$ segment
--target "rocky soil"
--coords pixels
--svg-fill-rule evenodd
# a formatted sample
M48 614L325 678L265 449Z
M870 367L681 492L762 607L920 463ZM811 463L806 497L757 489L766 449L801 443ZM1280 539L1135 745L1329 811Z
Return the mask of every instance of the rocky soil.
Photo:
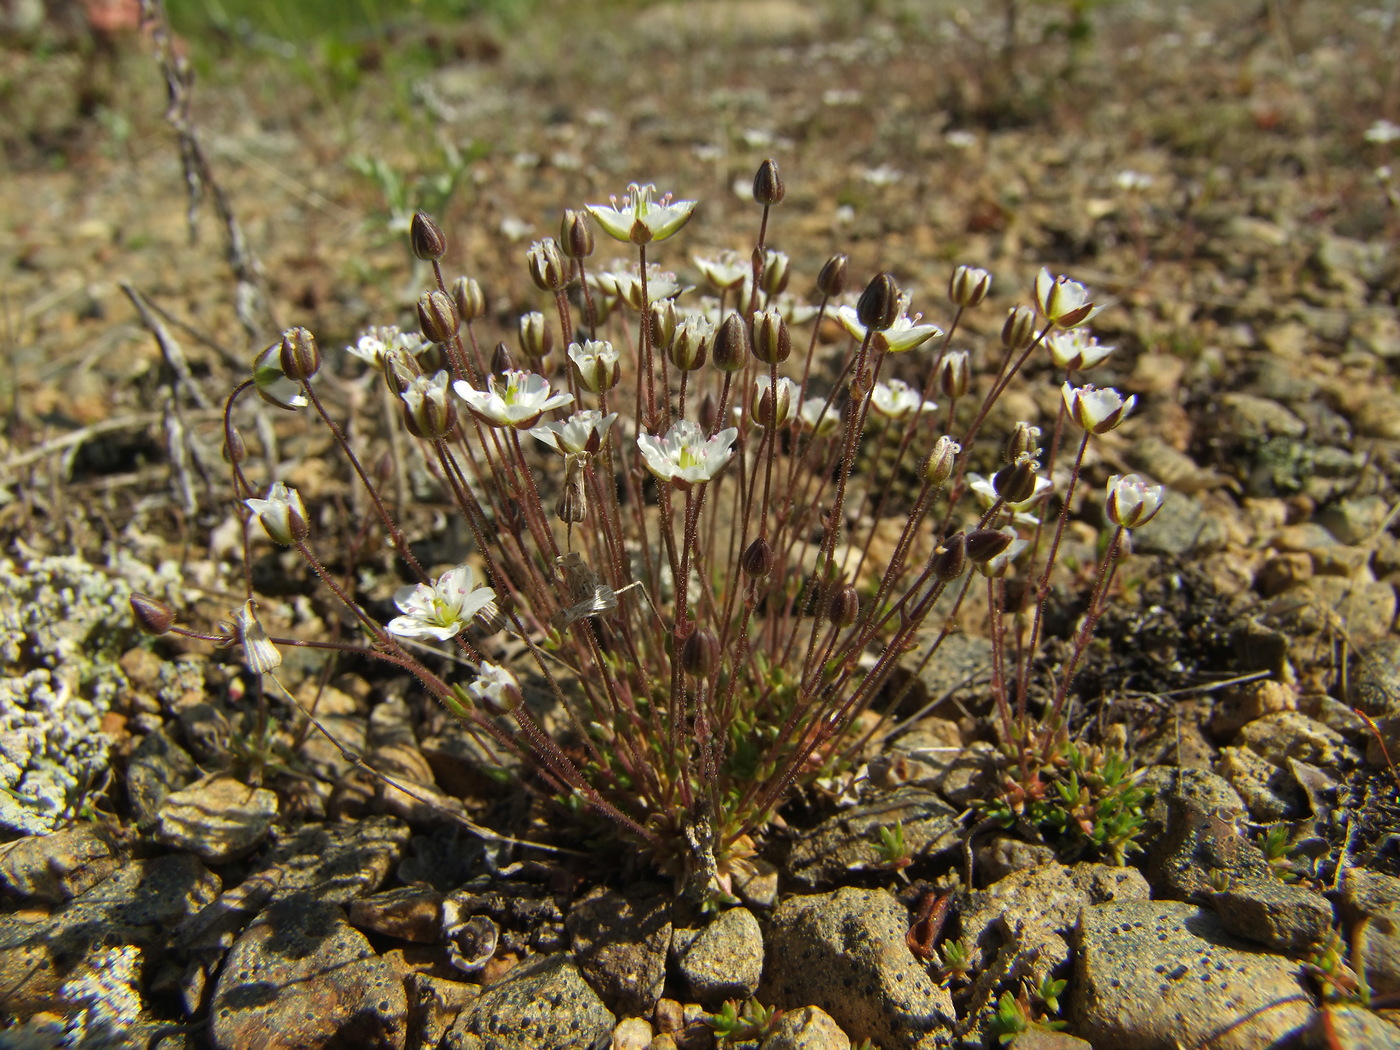
M689 1L612 7L595 19L546 2L526 21L399 28L330 62L252 39L178 41L199 70L190 118L243 239L232 252L208 184L188 226L185 177L150 39L13 38L0 48L6 414L0 453L0 1026L0 1047L708 1048L726 1000L781 1010L734 1024L731 1045L796 1048L995 1046L1038 1048L1400 1047L1400 642L1394 631L1400 556L1393 512L1400 491L1399 126L1395 11L1306 0L1248 8L1123 2L1092 11L1092 34L1071 46L1057 5L1022 10L1020 51L1005 53L1001 20L948 4ZM387 790L282 706L268 741L255 739L257 692L234 652L142 638L125 608L133 590L168 599L190 624L229 619L245 592L241 537L220 455L219 405L262 345L296 322L336 349L369 323L407 322L424 276L404 249L403 222L416 203L436 212L454 270L479 276L502 323L536 302L520 259L565 207L603 199L639 177L702 200L704 249L748 243L753 169L771 155L788 180L774 235L807 285L832 250L849 251L853 275L893 270L919 303L941 303L952 263L976 263L996 275L991 302L964 335L975 354L997 354L1001 320L1044 265L1088 283L1107 306L1094 331L1119 349L1093 380L1140 396L1133 421L1099 445L1101 473L1137 470L1169 488L1165 510L1134 539L1131 594L1108 612L1081 678L1087 736L1125 740L1150 796L1141 847L1121 865L968 815L985 788L987 647L976 638L915 676L914 699L934 703L849 783L789 807L735 887L739 905L712 915L689 908L646 868L598 853L527 805L406 682L287 654L286 681L348 749L416 790ZM271 621L300 638L345 631L335 608L290 563L259 555L248 566ZM327 500L350 492L323 434L269 413L258 434L279 474ZM898 820L912 861L896 875L876 846ZM426 509L405 524L427 543L458 543ZM353 361L337 356L342 405L366 396ZM1049 364L1025 415L1054 412ZM445 807L489 834L444 819Z

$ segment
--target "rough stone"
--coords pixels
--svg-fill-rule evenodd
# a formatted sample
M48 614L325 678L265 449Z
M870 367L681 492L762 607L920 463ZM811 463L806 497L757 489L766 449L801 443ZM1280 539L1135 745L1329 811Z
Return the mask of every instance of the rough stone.
M1360 1005L1329 1004L1326 1009L1317 1011L1308 1033L1308 1045L1346 1050L1400 1050L1400 1027Z
M1246 748L1222 748L1215 770L1227 780L1245 802L1253 819L1260 822L1271 822L1297 816L1303 807L1303 796L1296 783L1287 772Z
M265 839L279 809L278 797L270 790L252 787L224 773L214 773L165 798L157 814L157 838L174 848L193 852L207 862L217 864L245 856Z
M349 910L349 921L356 927L415 943L437 943L442 940L441 915L443 896L431 890L415 886L399 887L352 901Z
M907 947L905 938L911 920L908 912L887 891L846 888L825 894L794 897L782 902L772 917L764 979L759 992L760 1001L791 1010L814 1004L827 1012L853 1040L869 1039L886 1050L929 1050L949 1046L955 1015L949 991L935 984Z
M0 846L0 885L14 896L56 903L76 897L112 874L120 862L107 838L91 825L80 826L48 835L26 837Z
M257 872L276 874L278 898L305 892L318 900L344 904L377 889L398 862L410 834L409 827L387 814L344 823L307 825L288 838L273 844L261 857Z
M661 994L665 979L666 958L671 939L670 898L663 888L655 884L639 884L621 892L599 888L573 905L566 920L576 962L587 981L610 1007L625 1015L638 1015L652 1011Z
M193 759L186 750L175 743L166 728L145 735L135 749L129 761L126 782L127 791L139 824L146 825L155 823L161 806L171 793L184 788L198 777L198 769Z
M1303 634L1313 634L1332 627L1342 627L1356 644L1363 645L1383 637L1390 629L1396 615L1396 596L1394 587L1386 582L1330 576L1313 576L1299 583L1274 599L1269 608L1285 627Z
M772 1033L761 1045L760 1050L850 1050L851 1041L832 1017L819 1007L810 1006L785 1012Z
M1282 711L1296 710L1298 705L1296 689L1285 682L1271 679L1251 683L1226 691L1212 707L1209 728L1214 737L1223 742L1228 741L1248 723L1269 714Z
M1297 711L1281 711L1265 715L1247 724L1239 732L1238 743L1276 766L1285 766L1290 757L1320 767L1336 768L1346 761L1350 748L1341 734Z
M1246 877L1211 894L1210 900L1223 928L1234 934L1281 952L1301 954L1325 940L1333 924L1332 908L1321 895L1301 886L1284 883L1277 878Z
M1400 878L1353 867L1344 872L1340 908L1345 923L1352 932L1352 941L1361 958L1366 981L1374 994L1388 994L1400 992Z
M1353 659L1348 678L1347 701L1375 719L1400 713L1400 639L1384 638L1360 650Z
M685 938L678 929L673 937L673 953L677 967L697 1000L703 1004L718 1006L727 998L749 999L756 993L762 973L764 952L762 930L751 912L743 908L733 908L722 913L706 927Z
M1179 1046L1209 1045L1218 1050L1252 1050L1297 1038L1311 1021L1313 1009L1300 981L1300 965L1282 957L1264 955L1225 932L1212 915L1186 903L1166 901L1118 901L1084 908L1075 934L1079 962L1069 1004L1076 1031L1098 1050L1174 1050Z
M249 926L230 951L216 987L211 1012L210 1039L216 1050L305 1050L350 1046L403 1050L406 1042L408 1003L402 979L389 964L376 957L365 936L348 924L338 906L306 896L278 901Z
M462 1013L443 1041L443 1050L464 1050L468 1047L478 1047L482 1050L585 1050L609 1035L617 1021L566 955L540 956L515 967L505 978L486 988Z

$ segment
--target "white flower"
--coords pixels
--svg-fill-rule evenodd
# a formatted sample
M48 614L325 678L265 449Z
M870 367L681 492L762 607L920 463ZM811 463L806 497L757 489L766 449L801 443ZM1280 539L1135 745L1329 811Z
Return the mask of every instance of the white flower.
M1055 364L1060 368L1073 371L1085 370L1099 364L1115 350L1114 346L1100 344L1088 330L1081 327L1067 330L1053 330L1046 336L1045 343Z
M1012 526L1005 526L999 531L1011 535L1011 541L1003 551L986 561L975 565L978 571L989 578L997 578L1005 575L1013 563L1029 546L1029 541L1019 538Z
M1140 527L1152 519L1160 509L1163 501L1163 488L1159 485L1148 485L1137 473L1124 476L1112 475L1107 481L1106 512L1110 521L1126 529Z
M598 393L612 388L618 381L620 354L607 340L586 340L583 344L570 343L567 353L583 388L591 393Z
M1154 180L1153 176L1130 169L1126 169L1117 173L1114 180L1118 188L1130 193L1144 190L1151 186Z
M637 443L649 470L659 479L686 488L694 484L710 481L727 464L733 453L732 446L738 435L737 428L726 428L707 440L700 425L688 419L681 419L674 424L664 438L649 434L638 435Z
M1092 434L1099 435L1106 433L1119 425L1132 409L1135 403L1135 394L1125 399L1113 388L1098 389L1090 385L1076 388L1066 381L1062 387L1062 396L1070 417L1078 426Z
M871 408L878 414L892 420L902 419L912 413L929 413L937 410L936 402L922 400L919 392L898 378L875 383L870 395Z
M640 185L632 182L620 202L615 196L610 197L610 205L592 204L585 207L608 235L619 241L641 244L667 239L681 229L689 220L696 206L696 201L673 201L669 193L655 201L655 186L651 184Z
M829 406L827 397L813 397L803 401L799 411L799 418L803 426L813 431L816 436L824 436L833 432L839 424L839 415Z
M533 373L511 370L500 376L488 376L488 390L484 392L474 389L466 380L458 380L453 385L455 392L463 399L474 414L490 425L504 427L528 428L534 425L543 413L573 403L573 396L565 392L551 393L549 380Z
M1388 120L1379 119L1369 127L1364 136L1366 141L1378 144L1387 144L1400 139L1400 126Z
M719 291L723 292L733 290L742 284L752 273L751 263L732 250L724 250L715 257L692 256L693 261L705 279Z
M257 393L268 403L280 408L293 410L305 407L309 402L301 390L301 385L285 375L281 363L281 341L268 347L259 354L253 365L252 376Z
M780 377L777 384L776 417L773 426L781 427L792 418L792 406L800 397L800 386L790 378ZM768 374L759 374L755 379L753 395L754 417L758 423L765 426L769 424L769 412L763 408L764 398L769 396L771 382Z
M410 427L415 430L415 435L434 440L446 436L451 430L456 418L454 409L448 399L448 373L444 370L429 376L415 376L400 393L400 398L405 402Z
M470 566L460 565L443 573L433 585L419 584L399 589L394 596L395 603L404 615L392 619L386 626L388 632L402 637L446 640L455 636L481 611L496 599L496 592L490 587L476 585L474 573Z
M298 492L279 481L271 485L265 499L250 498L243 501L260 521L268 535L278 544L290 546L305 538L310 530L306 510Z
M1069 329L1084 323L1100 311L1089 298L1089 292L1085 286L1065 276L1054 276L1044 267L1036 277L1035 296L1037 305L1042 315L1056 328Z
M564 454L597 453L610 427L617 417L617 413L611 413L605 416L598 410L585 410L573 414L565 420L541 424L531 429L529 433L538 440Z
M431 344L418 332L403 332L396 326L373 326L363 331L355 344L346 346L347 352L376 368L381 367L385 355L395 349L402 349L415 356L430 348Z
M899 301L899 314L887 330L873 332L870 345L873 350L895 353L913 350L931 338L943 334L943 330L934 324L921 324L922 314L908 315L910 300L908 296L901 294ZM866 329L860 322L856 307L847 305L839 308L836 313L837 319L855 339L864 340L867 334Z
M617 262L618 268L588 273L588 279L600 293L623 301L635 311L643 308L640 267ZM647 299L649 303L677 296L682 290L673 273L663 271L656 264L647 264Z
M1019 524L1036 525L1038 519L1030 512L1049 495L1054 486L1050 479L1037 475L1034 491L1027 499L1016 503L1007 502L1002 505L1013 513L1013 521ZM999 498L992 480L976 472L969 472L966 477L968 488L975 494L985 507L991 507Z
M483 661L475 679L467 685L467 693L492 714L503 714L516 709L523 700L518 679L507 668Z

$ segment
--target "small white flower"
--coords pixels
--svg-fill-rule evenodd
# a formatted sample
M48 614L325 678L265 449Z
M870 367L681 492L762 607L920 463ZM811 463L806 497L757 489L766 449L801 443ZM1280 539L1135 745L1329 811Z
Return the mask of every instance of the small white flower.
M1114 180L1117 187L1129 193L1142 191L1150 187L1154 181L1153 176L1130 169L1126 169L1117 173Z
M1036 303L1042 315L1056 328L1070 329L1086 322L1100 311L1089 298L1088 289L1083 285L1065 276L1054 276L1044 267L1037 276L1035 286Z
M610 205L595 204L585 205L588 211L608 235L619 241L641 244L664 240L678 232L690 219L696 206L696 201L673 201L669 193L655 200L655 185L631 183L620 202L615 196L610 197Z
M792 406L800 399L800 386L790 378L780 377L777 384L776 413L775 427L781 427L792 418ZM764 398L770 394L770 375L761 374L755 377L753 396L754 416L759 425L768 425L768 413L763 408Z
M528 431L534 438L564 454L595 453L599 450L612 424L617 419L617 413L611 413L605 416L598 410L582 410L561 421L540 424Z
M567 354L584 389L595 394L611 389L618 381L620 354L608 340L587 340L582 344L570 343Z
M737 428L726 428L707 440L700 425L688 419L681 419L674 424L664 438L649 434L638 435L637 443L649 470L659 479L684 488L713 479L733 455L733 444L739 434Z
M693 261L705 279L720 292L730 291L742 285L746 278L751 277L752 270L751 263L732 250L724 250L714 257L691 256Z
M402 637L446 640L454 637L480 612L496 599L496 592L490 587L476 585L474 573L470 566L460 565L442 574L433 585L422 584L401 588L394 594L395 603L404 615L392 619L385 627L389 632Z
M1034 493L1026 499L1016 503L1004 502L1003 507L1011 511L1015 522L1021 524L1036 525L1037 519L1030 512L1049 495L1053 488L1053 481L1043 476L1036 476ZM978 498L984 507L990 508L999 498L992 480L976 472L969 472L966 477L968 487Z
M878 414L892 420L902 419L911 414L931 413L937 410L936 402L922 400L919 391L897 378L876 383L871 391L870 398L871 408Z
M1012 538L1010 544L1000 553L985 562L976 565L977 570L985 576L991 578L997 578L1005 575L1013 563L1029 546L1029 541L1019 538L1012 526L1004 526L1000 531L1010 534Z
M823 397L813 397L803 401L799 411L799 419L804 427L813 431L816 436L824 436L835 431L840 422L838 413L828 404L828 400Z
M384 355L395 349L402 349L416 356L432 346L419 332L403 332L396 326L374 326L365 330L354 345L346 346L347 352L376 368L382 367Z
M913 350L931 338L944 334L943 330L934 324L921 324L922 314L916 314L911 318L908 313L910 298L902 294L899 300L899 314L888 329L872 333L871 346L873 350L895 353ZM854 338L864 341L867 329L860 323L856 307L847 305L839 308L836 313L837 319Z
M417 435L435 440L444 436L451 430L456 418L454 409L448 399L448 373L444 370L429 376L417 376L411 379L400 395L406 406L411 425L416 428Z
M467 685L467 693L492 714L504 714L516 709L523 700L518 679L507 668L483 661L475 679Z
M501 427L529 428L535 424L543 413L573 403L573 395L563 392L551 393L549 380L533 373L511 370L500 376L488 376L488 391L477 391L465 380L457 380L452 387L478 418L491 425Z
M309 528L306 510L298 492L279 481L271 485L265 499L252 498L243 500L245 504L259 520L267 534L277 543L286 546L293 545L307 536Z
M1148 485L1137 473L1124 476L1113 475L1107 481L1106 512L1109 519L1116 525L1129 529L1139 527L1150 521L1160 509L1163 501L1163 488L1159 485Z
M1072 371L1086 370L1100 363L1117 348L1102 344L1084 327L1066 330L1053 330L1046 336L1045 343L1054 363L1060 368Z
M1379 119L1369 127L1364 136L1366 141L1377 144L1388 144L1395 141L1400 140L1400 126L1386 119Z
M1120 424L1131 411L1135 403L1135 394L1125 399L1113 388L1098 389L1091 385L1076 388L1066 381L1062 387L1062 396L1070 417L1078 426L1092 434L1099 435L1106 433Z
M642 292L640 267L618 262L615 269L588 272L588 279L600 293L615 298L636 310L642 310ZM673 273L663 271L656 264L647 264L647 301L652 303L675 296L683 290Z

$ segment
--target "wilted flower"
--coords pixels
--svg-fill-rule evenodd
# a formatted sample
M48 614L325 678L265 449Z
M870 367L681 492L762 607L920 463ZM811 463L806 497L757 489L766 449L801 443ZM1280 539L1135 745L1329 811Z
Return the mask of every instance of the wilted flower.
M588 340L583 343L570 343L567 353L582 387L590 393L599 393L611 389L618 381L620 355L610 342L603 340Z
M1124 476L1112 475L1107 481L1106 511L1108 518L1116 525L1126 529L1140 527L1150 521L1160 510L1163 499L1163 488L1159 485L1149 485L1137 473Z
M1065 276L1053 276L1048 269L1043 268L1037 276L1035 286L1036 303L1042 315L1056 328L1069 329L1084 323L1094 316L1099 310L1089 298L1089 292L1085 286Z
M245 664L252 673L261 674L273 671L282 664L282 657L280 652L270 639L257 617L255 601L248 599L236 615L237 636L244 652Z
M943 334L942 329L933 324L921 324L922 314L908 315L910 300L907 295L901 294L898 301L898 312L888 329L872 332L871 346L873 350L895 353L913 350L931 338ZM864 340L868 330L860 321L856 307L842 306L836 312L837 319L854 338Z
M586 205L587 209L606 234L617 240L641 245L667 239L681 229L690 219L696 206L697 201L673 201L669 193L657 200L653 199L657 188L651 184L640 185L632 182L620 202L615 196L610 197L610 205Z
M443 573L433 585L419 584L399 589L394 596L395 603L404 615L393 618L385 627L389 632L402 637L446 640L454 637L483 609L496 598L496 592L490 587L476 585L474 572L469 565L460 565Z
M952 474L956 462L956 458L962 451L961 445L947 434L939 438L924 464L924 477L931 485L942 486Z
M1045 343L1055 364L1062 369L1073 371L1085 370L1099 364L1115 350L1114 346L1100 344L1085 327L1066 330L1054 330L1046 336Z
M901 419L913 413L927 413L936 411L937 403L922 400L920 392L897 378L876 383L871 391L870 398L871 408L878 414L892 420Z
M255 360L252 375L257 393L268 403L280 408L292 410L304 407L309 403L302 391L300 384L286 376L281 363L281 340L261 352Z
M635 310L641 310L643 305L642 295L641 274L638 266L618 263L619 268L588 273L588 280L599 292L625 303ZM647 300L653 302L676 295L682 290L673 273L664 271L654 264L647 264Z
M289 546L305 539L309 531L309 525L305 508L298 492L279 481L271 485L265 499L250 498L243 501L260 521L268 535L278 544Z
M544 412L573 403L572 395L564 392L551 393L549 380L533 373L511 370L500 376L487 376L488 390L484 392L474 389L466 380L459 380L453 384L454 390L467 404L474 414L490 425L504 427L528 428L534 425Z
M1373 123L1367 130L1364 135L1366 141L1377 144L1387 144L1394 141L1400 140L1400 126L1386 119L1380 119Z
M507 668L483 661L475 679L467 685L467 693L492 714L503 714L515 710L523 700L519 682L515 675Z
M529 433L538 440L564 454L597 453L610 427L617 417L617 412L604 416L600 410L584 410L575 413L565 420L541 424L531 429Z
M1079 426L1090 433L1100 435L1112 430L1124 420L1135 404L1135 394L1125 399L1113 388L1098 389L1090 385L1076 388L1066 381L1062 387L1062 396L1071 419Z
M726 428L707 440L702 428L693 421L682 418L674 424L664 438L649 434L638 435L637 442L648 469L660 480L669 481L682 488L712 480L728 462L733 453L732 446L738 435L737 428Z
M803 426L813 431L816 436L823 436L833 432L839 424L839 415L824 397L814 397L804 400L799 410L799 418Z

